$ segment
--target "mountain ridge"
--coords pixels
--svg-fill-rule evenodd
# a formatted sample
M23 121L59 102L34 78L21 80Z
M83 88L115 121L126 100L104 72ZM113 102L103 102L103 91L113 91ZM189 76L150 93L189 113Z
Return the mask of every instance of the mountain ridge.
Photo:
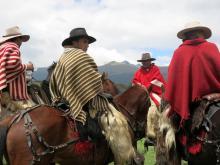
M107 72L109 77L113 82L121 84L129 85L133 76L135 72L141 65L139 64L135 65L130 63L127 61L118 62L114 61L112 61L104 65L98 66L98 69L100 73L105 72ZM47 78L47 68L49 67L40 67L42 68L38 68L33 74L33 77L37 80L41 81ZM167 78L167 71L168 67L164 66L159 66L161 72L165 79Z

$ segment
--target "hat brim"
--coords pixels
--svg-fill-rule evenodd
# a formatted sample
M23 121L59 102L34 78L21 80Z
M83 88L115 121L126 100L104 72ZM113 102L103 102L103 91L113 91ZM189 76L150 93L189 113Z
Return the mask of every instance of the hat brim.
M1 38L0 40L0 44L5 42L13 38L22 37L22 42L27 42L30 38L30 36L28 35L13 35L15 36L10 36Z
M192 31L198 30L202 30L204 34L205 38L206 39L210 38L212 34L211 30L207 27L203 26L196 26L198 27L187 28L182 30L177 33L177 37L181 39L185 39L185 33Z
M152 61L157 60L154 58L150 58L148 59L140 60L136 60L139 62Z
M90 44L96 41L96 39L94 37L90 36L73 36L75 37L70 37L65 39L62 43L62 46L72 45L72 41L76 38L82 37L86 37L89 41L89 45Z

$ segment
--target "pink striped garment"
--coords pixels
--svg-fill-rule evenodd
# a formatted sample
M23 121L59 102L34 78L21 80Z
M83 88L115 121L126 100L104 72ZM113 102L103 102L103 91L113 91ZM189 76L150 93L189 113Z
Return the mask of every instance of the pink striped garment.
M20 55L19 46L12 42L5 42L7 43L3 43L0 47L0 91L8 86L10 95L13 100L28 100L29 98L27 91L27 88L25 75L26 65L22 63Z

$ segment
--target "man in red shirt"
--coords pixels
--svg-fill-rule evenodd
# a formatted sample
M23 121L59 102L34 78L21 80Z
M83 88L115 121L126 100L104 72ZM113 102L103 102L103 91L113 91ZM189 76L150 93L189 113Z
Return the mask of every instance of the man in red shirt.
M166 90L165 95L165 100L169 102L171 106L171 110L169 114L170 115L175 112L179 116L181 120L180 125L191 117L190 114L190 104L205 95L212 93L220 92L220 54L217 46L213 43L206 41L211 35L211 30L207 27L203 26L198 22L191 22L186 25L184 29L177 33L177 37L183 40L183 42L175 51L168 69L168 78Z
M165 81L158 67L153 63L151 62L155 60L155 58L151 58L151 57L150 53L145 53L143 54L142 55L142 59L137 61L142 63L142 66L135 72L134 77L132 81L132 84L138 84L143 86L147 89L151 88L152 89L150 95L151 102L151 106L149 109L147 117L147 121L146 134L148 138L154 139L155 137L155 128L154 123L158 116L158 111L157 109L160 104L162 93L162 86L165 87Z
M33 70L33 64L29 63L30 64L23 64L21 58L20 47L22 43L28 41L30 37L29 35L23 35L20 31L19 27L15 26L7 29L5 35L4 34L2 38L0 38L0 104L0 117L4 116L5 115L10 111L15 111L19 109L23 109L27 107L29 107L33 105L33 103L30 99L27 92L27 86L25 74L26 70ZM2 111L5 110L7 111Z

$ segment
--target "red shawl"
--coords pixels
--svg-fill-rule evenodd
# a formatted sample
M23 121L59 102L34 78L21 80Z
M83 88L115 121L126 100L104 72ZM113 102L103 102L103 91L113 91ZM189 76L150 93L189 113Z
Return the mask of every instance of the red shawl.
M216 92L220 92L220 54L218 49L215 44L208 42L203 39L197 39L195 40L187 40L175 51L168 70L168 80L165 95L165 99L171 104L172 110L171 112L175 112L179 114L183 120L187 120L190 116L190 111L189 109L190 103L203 96L210 93Z
M139 84L143 85L148 89L152 84L152 91L150 95L152 100L154 101L156 105L159 105L160 101L160 98L162 94L162 90L161 89L160 84L163 84L165 87L165 81L163 77L160 72L159 68L156 65L152 64L150 68L147 68L141 67L135 72L134 77L132 81L133 84Z

